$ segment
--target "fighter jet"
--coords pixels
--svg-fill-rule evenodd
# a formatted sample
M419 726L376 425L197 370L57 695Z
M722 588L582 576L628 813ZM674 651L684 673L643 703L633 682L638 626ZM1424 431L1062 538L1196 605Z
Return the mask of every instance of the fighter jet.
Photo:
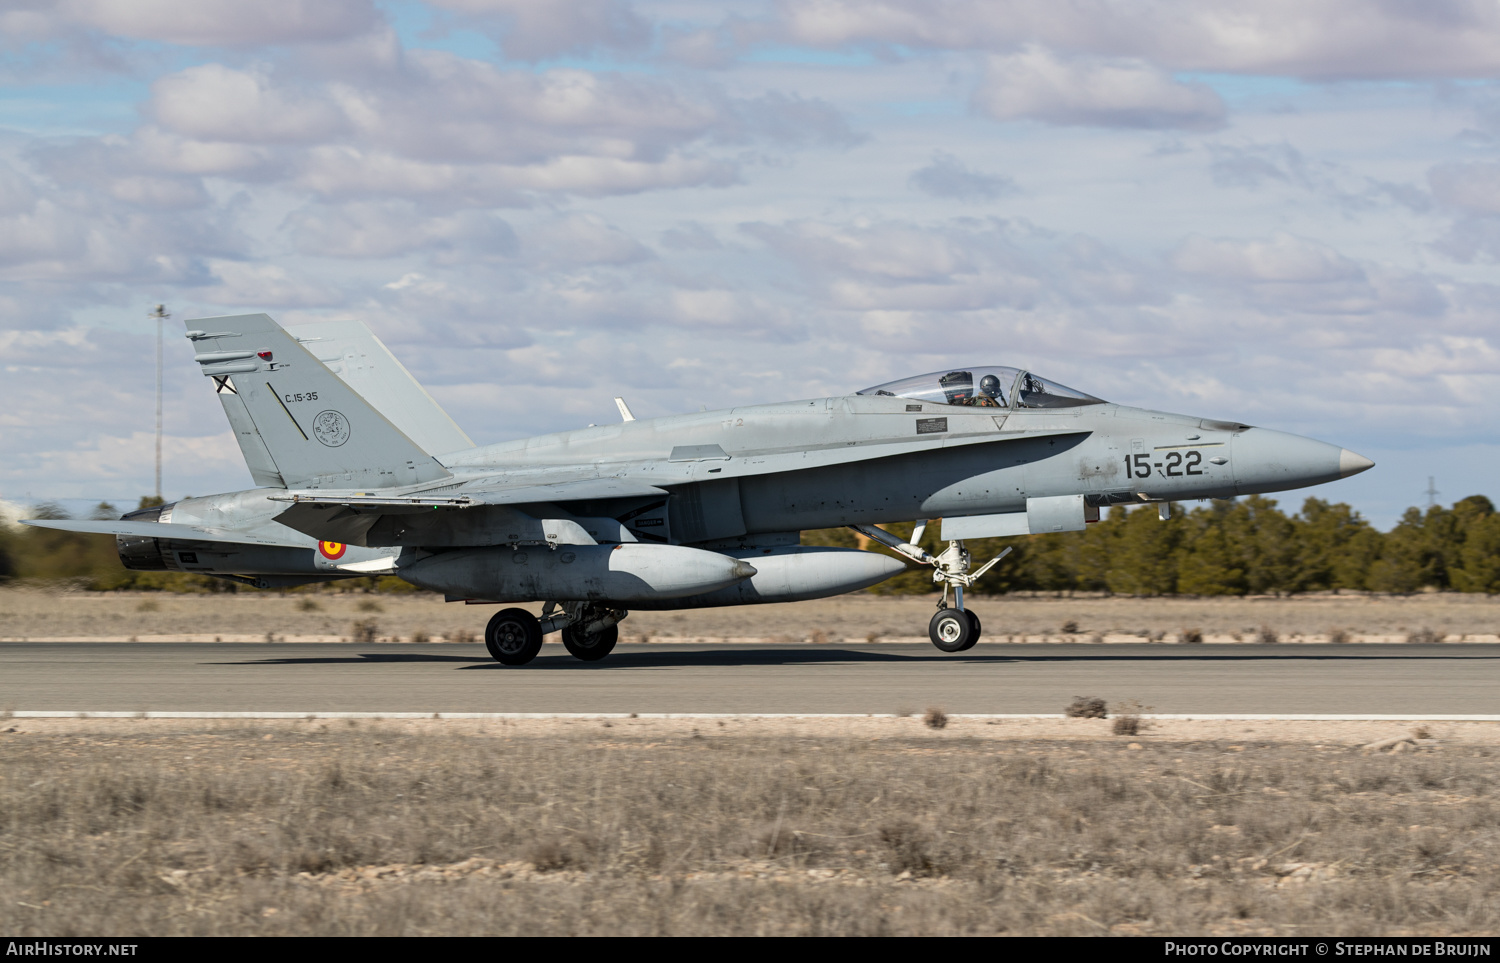
M976 566L964 544L971 539L1083 530L1107 506L1153 503L1166 519L1172 502L1282 491L1341 479L1370 468L1374 462L1340 446L1250 425L1113 404L1017 367L966 364L834 396L638 420L619 398L620 422L476 447L368 329L356 321L283 328L264 313L189 321L197 363L224 410L257 487L130 512L117 521L32 521L39 526L115 535L122 564L133 570L195 572L263 588L389 574L458 602L545 602L540 619L522 607L505 607L488 622L484 642L495 660L514 667L531 661L552 631L576 658L591 662L610 654L629 609L680 609L818 599L869 587L917 565L927 567L943 595L927 631L942 652L965 652L981 638L981 620L965 605L965 592L1005 554ZM801 531L846 526L890 548L894 554L800 545ZM917 545L933 520L946 547L935 556ZM910 543L876 526L915 521Z

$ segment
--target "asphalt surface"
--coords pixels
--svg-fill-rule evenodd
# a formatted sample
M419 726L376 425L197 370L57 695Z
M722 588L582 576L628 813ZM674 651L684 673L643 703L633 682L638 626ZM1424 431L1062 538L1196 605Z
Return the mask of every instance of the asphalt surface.
M601 663L580 663L554 643L527 667L504 667L490 660L481 645L411 644L0 643L0 708L22 710L116 711L623 712L888 713L936 705L958 713L1057 713L1076 696L1097 696L1112 702L1135 699L1161 713L1329 713L1500 714L1500 645L1298 645L1294 646L1032 645L981 644L963 655L944 655L928 645L731 645L623 644Z

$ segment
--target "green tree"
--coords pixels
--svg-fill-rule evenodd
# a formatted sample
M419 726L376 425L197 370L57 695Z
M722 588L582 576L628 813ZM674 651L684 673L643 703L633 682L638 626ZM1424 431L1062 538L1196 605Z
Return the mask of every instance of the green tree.
M1293 518L1295 584L1302 590L1361 589L1366 587L1369 566L1379 553L1380 535L1359 514L1345 503L1332 504L1316 498L1307 498L1299 515Z
M1109 528L1116 538L1111 551L1106 579L1109 590L1117 594L1154 596L1172 594L1176 591L1177 560L1175 555L1182 538L1184 527L1180 516L1165 521L1159 520L1155 505L1129 510L1111 510L1111 522L1115 521L1116 512L1123 517Z
M1245 574L1237 549L1228 536L1225 521L1234 508L1229 502L1213 502L1210 507L1195 509L1183 519L1184 535L1178 559L1178 591L1185 594L1214 596L1221 595L1244 595L1247 589Z
M1454 512L1462 518L1465 531L1457 562L1449 571L1452 587L1465 592L1483 592L1489 594L1500 592L1500 513L1496 512L1491 501L1483 496L1471 496L1454 506Z

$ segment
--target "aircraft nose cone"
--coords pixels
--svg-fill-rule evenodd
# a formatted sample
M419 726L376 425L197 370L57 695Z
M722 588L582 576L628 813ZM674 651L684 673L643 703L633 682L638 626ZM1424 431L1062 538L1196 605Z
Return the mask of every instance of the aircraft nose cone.
M747 562L740 560L736 560L731 570L734 577L738 579L746 579L758 574L758 570Z
M1347 469L1353 459L1353 470L1361 470L1373 463L1338 446L1294 434L1262 428L1251 428L1235 436L1232 445L1237 490L1243 495L1289 490L1334 481L1354 472Z
M1339 461L1339 470L1340 476L1345 478L1364 471L1374 466L1375 463L1371 460L1347 449L1341 449Z

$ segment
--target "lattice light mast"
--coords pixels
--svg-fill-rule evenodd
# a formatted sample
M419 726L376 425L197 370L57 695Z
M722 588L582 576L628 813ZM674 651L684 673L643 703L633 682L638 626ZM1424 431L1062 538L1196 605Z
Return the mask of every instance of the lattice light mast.
M162 450L163 428L163 322L170 317L163 304L157 304L154 309L148 316L156 320L156 386L155 409L155 496L159 504L162 500Z

